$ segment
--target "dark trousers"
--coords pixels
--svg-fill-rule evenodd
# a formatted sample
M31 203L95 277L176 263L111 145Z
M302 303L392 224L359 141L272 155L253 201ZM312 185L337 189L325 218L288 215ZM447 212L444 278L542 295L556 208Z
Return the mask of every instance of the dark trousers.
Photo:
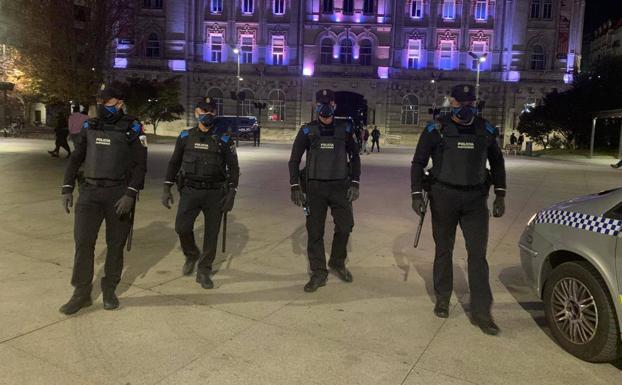
M81 184L80 192L75 209L75 222L74 233L76 248L72 280L72 284L80 294L90 294L94 272L94 250L99 230L104 219L106 223L106 237L107 251L104 270L105 274L101 282L103 291L115 289L121 278L123 267L123 251L130 228L129 215L121 219L115 212L114 204L124 195L127 186L121 185L110 187L99 187L86 184Z
M489 219L489 211L487 205L487 193L484 189L473 191L462 191L435 184L432 188L430 199L433 233L436 246L436 250L433 270L434 288L437 300L444 301L449 301L453 288L453 268L452 257L455 240L456 229L459 224L464 235L468 258L468 277L471 300L471 311L473 315L489 316L492 303L492 295L489 283L489 267L486 259Z
M72 141L74 147L74 151L76 149L79 142L80 136L80 134L78 133L74 134L70 134L69 136L71 141Z
M307 203L310 213L306 221L306 226L308 234L308 243L307 248L311 274L327 276L327 270L324 243L324 234L327 211L330 207L335 226L330 258L328 266L339 268L344 266L347 255L347 243L354 224L352 205L347 199L348 181L323 181L309 180L307 187Z
M379 140L373 140L372 138L372 142L371 151L372 153L375 145L377 148L378 153L380 150L379 144Z
M181 190L178 210L176 218L175 229L179 236L182 250L187 259L194 260L198 260L198 272L209 274L212 270L212 265L216 255L218 238L222 216L223 214L221 210L224 193L224 189L197 189L186 186ZM200 212L203 212L205 222L203 246L203 252L201 253L196 244L194 234L194 224Z
M71 150L67 141L68 131L64 130L60 130L62 131L57 131L55 135L55 147L54 152L58 152L60 148L62 148L66 150L69 155L71 151Z

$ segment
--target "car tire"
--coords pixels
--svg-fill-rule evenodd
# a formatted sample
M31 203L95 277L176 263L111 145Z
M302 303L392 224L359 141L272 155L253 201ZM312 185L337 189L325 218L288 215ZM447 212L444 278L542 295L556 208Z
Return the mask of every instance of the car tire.
M582 261L563 263L554 269L546 283L544 293L545 312L547 323L554 337L563 348L573 355L585 361L592 362L610 362L620 357L622 352L622 347L620 341L620 333L614 306L606 284L600 275L589 263ZM577 306L579 302L585 303L583 311ZM584 300L578 302L569 299L578 297ZM588 325L582 328L576 325ZM574 294L567 294L571 292L574 287ZM559 315L557 320L555 314Z

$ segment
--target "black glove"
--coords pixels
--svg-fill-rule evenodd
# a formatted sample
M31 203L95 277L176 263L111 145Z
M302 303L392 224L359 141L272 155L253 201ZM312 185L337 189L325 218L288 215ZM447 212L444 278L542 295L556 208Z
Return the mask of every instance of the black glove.
M70 212L70 207L74 206L73 205L73 195L70 191L69 193L63 193L62 196L62 203L63 207L67 214L71 213Z
M306 200L305 196L301 189L302 188L298 185L291 187L291 201L296 205L300 207L304 204L305 204Z
M496 196L496 197L493 203L493 216L497 218L499 218L503 216L505 212L505 201L504 197L500 196Z
M172 187L172 185L168 184L164 184L163 191L161 199L161 203L162 203L164 207L170 209L172 204L174 204L174 200L173 195L171 191Z
M224 197L222 198L221 203L221 208L222 212L227 212L231 211L234 205L234 203L236 192L235 188L230 188Z
M347 195L347 199L351 202L355 201L359 198L360 194L359 187L358 183L352 182L350 187L348 188Z
M412 208L415 213L419 216L422 216L425 211L425 205L423 197L423 194L417 193L416 194L412 194Z
M131 211L134 204L135 199L127 195L123 195L115 204L114 206L116 211L116 214L121 217L122 216L127 214Z

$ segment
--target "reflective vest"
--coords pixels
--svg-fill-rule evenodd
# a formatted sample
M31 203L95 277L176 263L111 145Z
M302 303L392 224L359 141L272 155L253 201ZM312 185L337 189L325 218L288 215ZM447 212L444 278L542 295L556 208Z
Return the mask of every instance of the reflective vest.
M346 150L347 122L335 122L333 135L321 135L319 122L312 122L303 129L307 132L310 144L307 153L307 163L308 179L315 180L342 180L347 178L349 174L348 159L348 155Z
M214 181L218 182L225 181L226 175L225 156L222 148L222 144L217 136L208 134L201 133L197 127L185 132L187 132L183 155L182 165L181 169L185 178L193 180L204 181Z
M121 181L126 179L131 158L130 143L129 139L131 126L135 119L125 116L113 124L104 122L97 118L91 119L88 122L86 134L87 141L87 147L84 168L84 177L91 179L100 179Z
M475 186L485 184L487 176L487 171L486 167L487 161L488 142L489 136L494 133L486 130L485 120L477 117L472 125L472 133L467 134L459 131L459 126L453 122L449 116L440 119L441 126L440 131L442 137L441 146L441 160L439 165L435 164L432 170L433 176L440 182L458 186Z

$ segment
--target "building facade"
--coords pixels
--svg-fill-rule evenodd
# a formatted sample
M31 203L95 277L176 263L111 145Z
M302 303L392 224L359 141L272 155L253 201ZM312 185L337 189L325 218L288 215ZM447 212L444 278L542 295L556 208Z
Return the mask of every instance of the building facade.
M591 35L587 45L588 45L586 54L588 62L587 65L590 66L596 63L603 58L609 56L622 56L622 18L615 20L609 20L594 31Z
M551 90L564 88L580 65L585 0L144 0L136 14L136 28L118 41L114 51L112 77L117 80L130 76L164 77L179 76L185 106L190 107L198 97L209 96L219 99L219 112L227 114L258 115L267 135L291 137L300 125L313 118L315 90L326 87L337 91L342 114L361 114L368 124L376 125L395 140L412 141L431 118L430 108L442 105L452 86L464 82L475 83L478 63L472 56L486 58L480 65L480 99L486 102L484 115L509 135L525 105L535 103ZM172 123L168 128L173 133L192 122L189 113L185 120ZM238 106L229 95L239 87L247 98ZM260 113L254 109L253 101L264 101L268 106ZM239 64L241 82L237 76Z

